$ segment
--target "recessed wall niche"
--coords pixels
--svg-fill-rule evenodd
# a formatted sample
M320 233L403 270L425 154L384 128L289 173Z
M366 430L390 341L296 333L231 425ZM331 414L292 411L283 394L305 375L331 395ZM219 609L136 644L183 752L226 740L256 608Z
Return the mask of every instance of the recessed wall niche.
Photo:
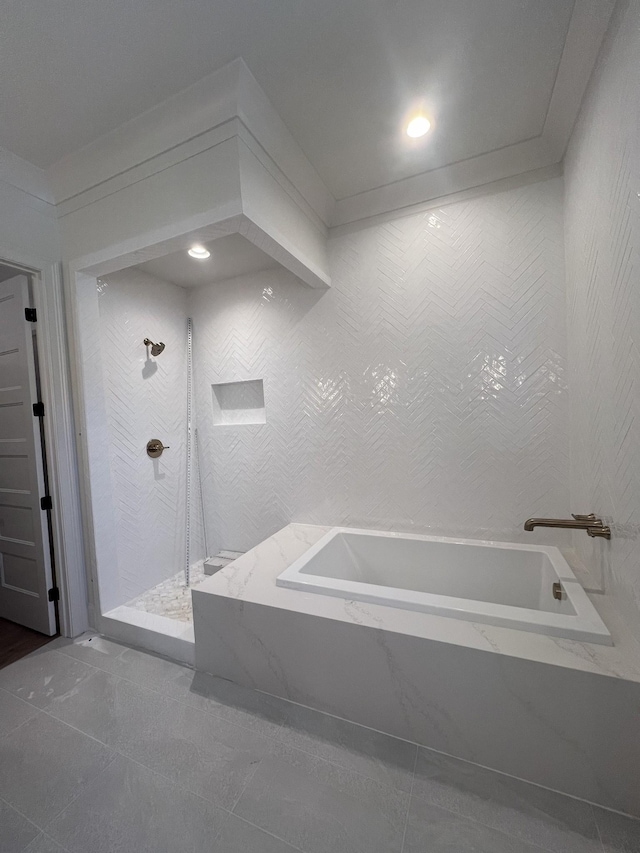
M263 379L236 382L212 384L213 418L214 425L220 426L262 424L266 423L266 418L264 398Z

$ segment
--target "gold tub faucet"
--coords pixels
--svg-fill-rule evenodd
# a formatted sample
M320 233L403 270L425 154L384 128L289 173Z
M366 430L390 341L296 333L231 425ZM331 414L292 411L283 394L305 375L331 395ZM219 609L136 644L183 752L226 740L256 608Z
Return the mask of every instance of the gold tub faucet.
M585 530L589 536L594 537L611 538L611 528L602 522L604 521L593 514L583 515L572 514L572 519L534 518L529 518L525 523L523 528L527 531L531 531L536 527L542 527Z

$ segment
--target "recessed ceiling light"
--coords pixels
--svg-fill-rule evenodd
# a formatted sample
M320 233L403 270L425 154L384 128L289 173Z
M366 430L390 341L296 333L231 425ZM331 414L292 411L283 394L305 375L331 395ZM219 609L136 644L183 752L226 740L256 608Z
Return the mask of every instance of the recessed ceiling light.
M210 252L203 246L198 244L194 244L188 251L189 256L198 259L202 260L206 259L210 257Z
M418 115L411 119L406 128L406 132L409 137L416 138L423 136L429 131L431 124L429 120L423 115Z

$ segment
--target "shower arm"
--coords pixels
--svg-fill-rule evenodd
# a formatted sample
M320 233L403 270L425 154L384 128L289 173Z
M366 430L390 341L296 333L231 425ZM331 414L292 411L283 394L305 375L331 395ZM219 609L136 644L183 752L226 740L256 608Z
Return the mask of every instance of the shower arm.
M145 338L143 342L145 346L151 348L151 354L154 356L158 356L163 352L165 348L165 344L162 342L154 343L150 338Z

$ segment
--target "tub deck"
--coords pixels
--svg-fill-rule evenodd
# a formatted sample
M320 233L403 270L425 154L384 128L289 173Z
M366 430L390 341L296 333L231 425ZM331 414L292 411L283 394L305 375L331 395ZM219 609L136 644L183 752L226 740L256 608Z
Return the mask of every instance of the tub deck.
M329 532L330 528L292 523L193 590L196 668L233 681L517 777L627 813L640 815L640 741L637 737L637 709L640 705L640 657L632 639L625 636L604 596L596 604L613 635L614 647L589 643L277 586L276 578ZM592 733L607 729L606 743Z
M558 548L549 546L485 541L345 528L333 528L277 577L278 586L497 626L501 626L575 640L613 645L610 633ZM554 598L553 586L561 584L562 596Z

